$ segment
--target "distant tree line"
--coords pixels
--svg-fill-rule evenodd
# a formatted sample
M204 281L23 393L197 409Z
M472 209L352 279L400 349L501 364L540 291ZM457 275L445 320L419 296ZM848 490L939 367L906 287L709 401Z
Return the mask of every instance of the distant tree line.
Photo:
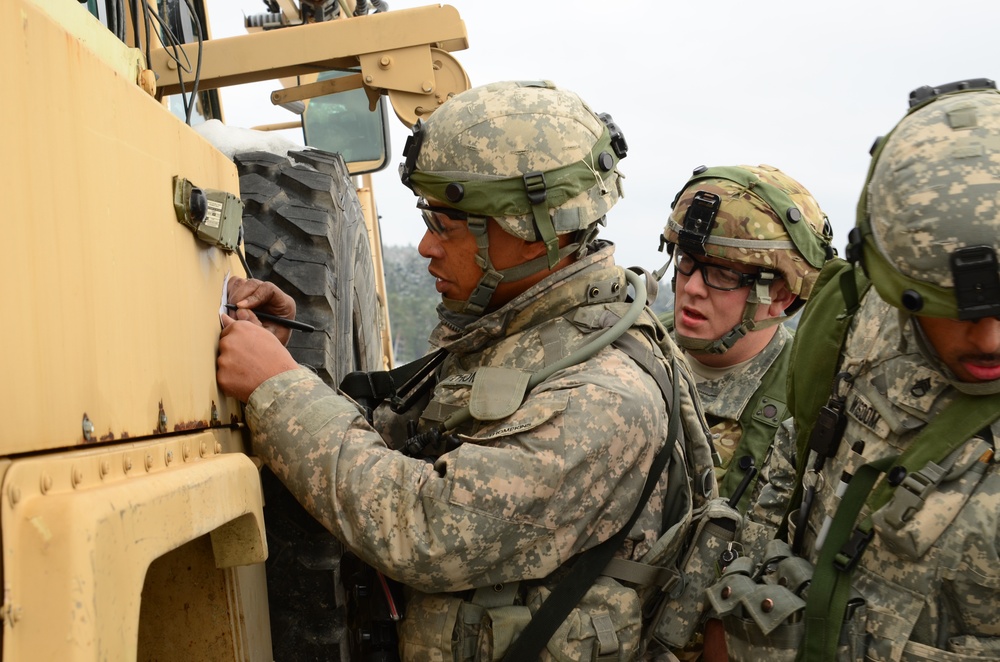
M434 288L435 279L427 270L427 260L421 257L414 246L385 246L383 250L388 306L393 342L395 365L402 365L425 355L430 348L427 339L438 320L436 309L441 297Z

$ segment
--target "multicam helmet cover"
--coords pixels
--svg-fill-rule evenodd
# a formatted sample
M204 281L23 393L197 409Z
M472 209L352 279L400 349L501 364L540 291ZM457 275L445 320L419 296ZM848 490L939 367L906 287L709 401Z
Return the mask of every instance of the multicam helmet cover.
M831 244L832 228L813 196L800 184L773 166L744 166L697 168L677 195L661 239L661 251L666 245L672 257L676 246L688 254L705 255L761 268L753 278L739 323L719 338L709 339L692 338L675 331L676 341L689 352L723 355L748 333L777 325L799 308L810 295L823 264L834 254ZM796 296L783 315L759 320L755 319L758 307L772 303L770 288L777 278L783 278L789 290ZM657 275L662 276L670 262Z
M831 255L832 229L826 215L806 188L777 168L767 165L752 166L743 165L732 167L698 168L677 196L663 234L663 241L681 245L682 249L779 273L784 278L789 290L805 301L809 296L822 265ZM701 230L692 230L689 211L713 197L718 200L713 222Z
M859 203L857 228L851 233L850 257L861 257L865 269L883 300L904 311L924 316L969 319L1000 315L1000 274L996 258L1000 245L1000 96L991 80L980 79L931 88L921 88L911 93L911 109L886 138L877 141L869 177Z

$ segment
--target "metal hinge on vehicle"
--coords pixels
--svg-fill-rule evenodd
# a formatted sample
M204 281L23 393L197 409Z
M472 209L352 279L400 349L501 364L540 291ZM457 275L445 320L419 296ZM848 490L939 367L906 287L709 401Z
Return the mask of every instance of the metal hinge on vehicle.
M244 205L239 198L225 191L197 187L185 178L174 176L174 207L178 221L190 228L200 240L229 252L235 251L239 245L241 225Z

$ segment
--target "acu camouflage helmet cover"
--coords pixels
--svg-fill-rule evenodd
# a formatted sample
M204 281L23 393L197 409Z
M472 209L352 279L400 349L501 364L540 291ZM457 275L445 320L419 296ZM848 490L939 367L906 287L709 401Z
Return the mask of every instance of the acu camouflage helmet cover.
M865 269L883 300L900 309L923 316L969 319L1000 315L1000 276L997 265L997 252L1000 247L1000 97L992 80L978 79L933 88L923 87L911 93L911 109L887 137L876 143L868 180L858 206L858 227L852 232L849 256L860 256Z
M424 134L406 152L407 162L400 167L403 182L417 193L466 212L493 218L509 233L533 242L543 230L536 228L533 208L542 191L555 234L565 234L589 228L603 218L622 194L618 161L626 155L626 142L607 115L596 115L576 93L556 88L550 81L522 82L507 81L476 87L447 100L416 132Z

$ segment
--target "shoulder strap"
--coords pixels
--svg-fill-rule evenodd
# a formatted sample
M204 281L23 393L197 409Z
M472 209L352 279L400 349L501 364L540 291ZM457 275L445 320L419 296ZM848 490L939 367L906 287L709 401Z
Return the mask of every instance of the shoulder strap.
M787 374L790 367L793 341L790 337L764 375L758 387L748 402L738 421L741 431L738 449L739 456L748 455L753 458L757 477L773 442L776 430L787 416L786 395ZM720 482L719 491L724 496L735 495L747 472L740 471L734 460ZM753 491L753 482L745 485L736 507L743 514L748 509Z
M826 403L835 377L844 341L863 294L871 285L862 270L839 258L834 258L826 263L821 271L811 297L804 309L794 339L786 387L789 411L795 421L797 438L797 475L794 491L789 501L787 510L776 536L786 537L788 515L799 509L803 494L802 482L808 459L808 442L819 413Z
M821 549L809 590L805 612L805 634L798 660L835 660L853 572L863 552L874 535L873 523L870 515L855 527L855 521L865 503L872 514L888 502L905 475L921 470L930 462L939 463L983 428L1000 418L1000 394L977 396L960 394L946 408L923 428L911 442L905 452L898 456L891 455L865 465L855 473L835 514L827 540ZM884 477L876 488L872 489L881 474L886 472L894 478Z
M805 444L815 423L817 414L828 398L848 329L859 306L861 296L871 284L862 271L839 257L828 261L821 271L811 297L804 308L795 336L786 386L789 409L796 423L798 438L798 454L801 459L805 454Z
M672 391L667 440L655 455L637 504L627 523L612 537L579 555L576 561L546 599L525 628L509 647L502 662L519 662L538 659L540 653L558 628L587 592L621 546L643 510L666 465L679 430L680 421L679 406L679 389L673 387Z

